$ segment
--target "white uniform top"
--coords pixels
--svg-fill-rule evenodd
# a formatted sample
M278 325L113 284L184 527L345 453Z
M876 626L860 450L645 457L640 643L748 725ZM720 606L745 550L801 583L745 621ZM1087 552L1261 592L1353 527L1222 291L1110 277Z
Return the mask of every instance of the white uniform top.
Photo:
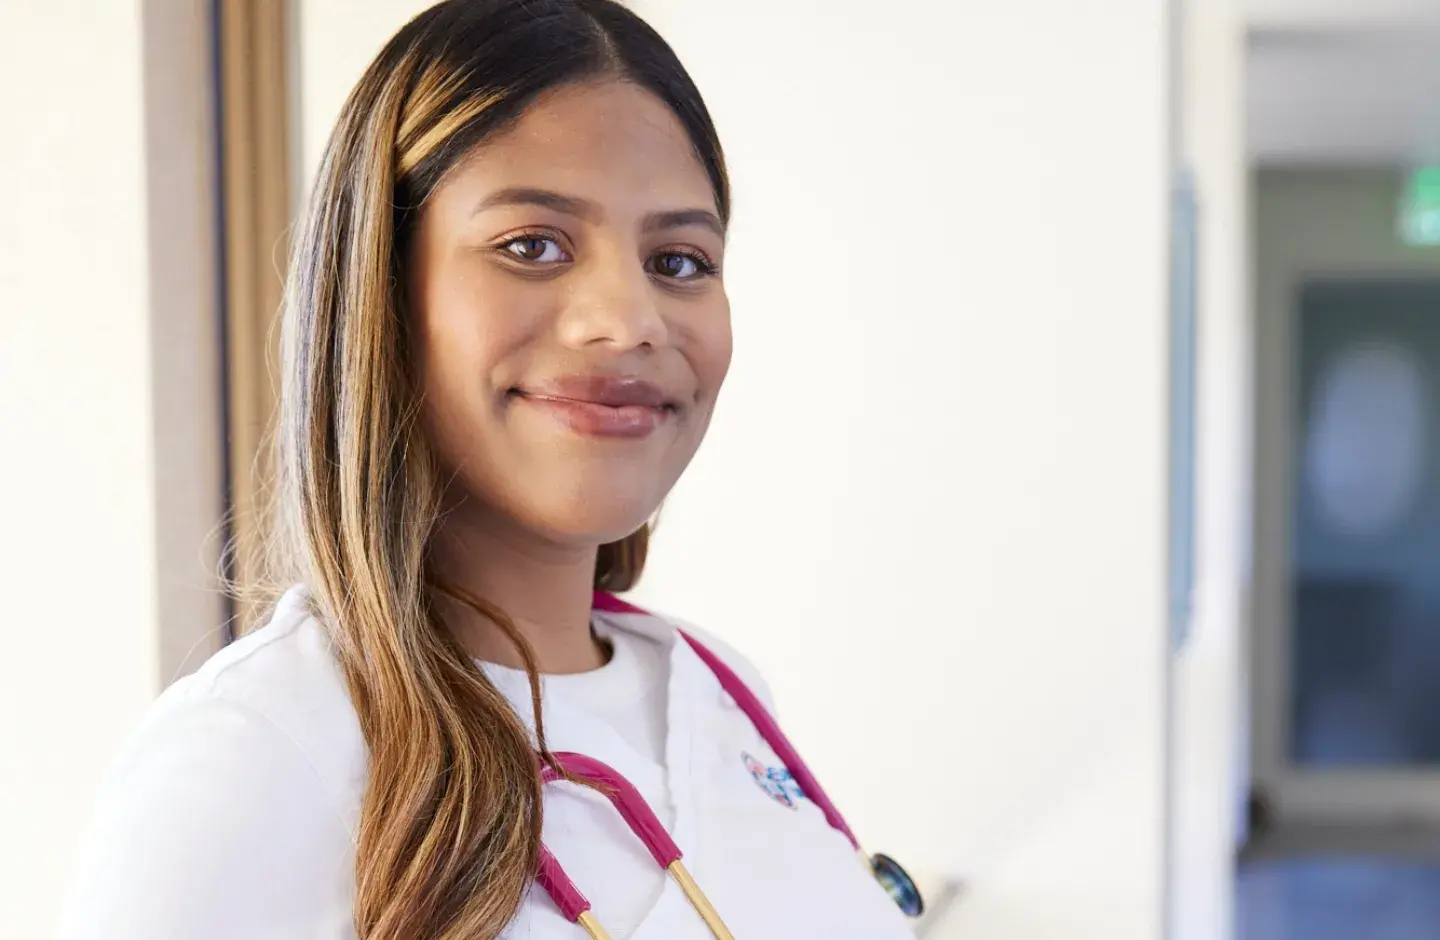
M65 940L352 940L355 836L366 776L366 750L351 703L323 629L307 612L301 591L286 596L269 625L232 644L160 697L106 779L61 934ZM907 940L912 931L894 903L863 868L850 845L808 800L794 799L776 756L671 624L651 615L596 613L599 630L647 638L661 648L667 671L662 764L642 752L650 749L568 695L564 680L546 682L543 701L549 746L607 762L634 784L668 824L688 867L739 940ZM562 782L546 787L544 839L616 940L708 940L711 934L604 797ZM544 891L533 887L504 936L510 940L583 940L584 930L564 919ZM523 717L529 717L529 691L522 674L491 667L489 673ZM748 664L718 644L716 650L768 705L768 692Z

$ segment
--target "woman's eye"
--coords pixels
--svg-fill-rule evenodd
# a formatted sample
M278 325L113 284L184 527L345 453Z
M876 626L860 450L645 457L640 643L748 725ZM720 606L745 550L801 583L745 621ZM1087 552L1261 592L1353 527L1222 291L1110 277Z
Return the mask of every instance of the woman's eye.
M691 280L703 275L713 273L713 266L698 257L689 254L677 252L665 252L656 256L653 262L655 272L662 277L679 280Z
M567 260L565 253L556 239L544 236L523 236L504 243L502 249L516 258L530 263L549 264Z

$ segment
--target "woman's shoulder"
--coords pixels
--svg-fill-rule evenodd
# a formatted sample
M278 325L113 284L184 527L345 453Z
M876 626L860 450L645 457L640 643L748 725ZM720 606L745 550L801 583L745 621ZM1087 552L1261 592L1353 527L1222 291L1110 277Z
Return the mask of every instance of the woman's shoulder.
M354 709L325 628L310 612L303 589L296 588L282 597L267 623L220 650L192 674L174 683L156 700L117 766L120 771L127 759L169 742L209 748L213 735L262 738L270 749L288 750L303 758L337 803L347 796L363 772L364 744ZM186 729L204 727L206 734L186 733Z
M363 748L354 713L322 629L302 609L282 604L269 624L221 651L193 674L170 686L152 706L103 781L77 872L63 937L72 938L297 936L292 927L313 917L328 918L342 905L353 851L353 817L363 785Z

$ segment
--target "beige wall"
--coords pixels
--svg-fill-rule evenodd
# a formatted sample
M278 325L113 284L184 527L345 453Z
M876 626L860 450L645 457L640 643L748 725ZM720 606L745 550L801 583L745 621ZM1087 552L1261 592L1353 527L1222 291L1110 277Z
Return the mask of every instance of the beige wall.
M0 475L0 588L5 598L6 652L0 662L0 905L6 937L44 937L53 933L69 868L101 774L144 709L194 650L203 656L221 622L210 535L221 508L205 66L200 0L126 3L109 0L69 0L55 3L0 4L0 204L0 423L5 435Z

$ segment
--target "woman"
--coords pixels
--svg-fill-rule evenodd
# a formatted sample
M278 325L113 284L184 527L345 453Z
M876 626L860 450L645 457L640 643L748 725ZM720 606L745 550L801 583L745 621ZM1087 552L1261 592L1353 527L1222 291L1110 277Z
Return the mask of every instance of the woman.
M392 38L351 93L329 143L294 254L286 303L275 544L289 584L270 621L165 693L108 780L65 935L108 940L342 938L401 940L604 936L673 940L722 934L622 821L594 777L543 784L594 767L554 756L577 751L619 770L660 818L720 918L741 938L903 938L910 931L823 803L739 704L759 680L736 656L594 591L625 591L641 574L650 519L700 445L729 364L732 343L722 269L730 197L720 147L700 96L665 42L612 0L450 0L423 13ZM583 913L561 883L567 875L594 906Z

